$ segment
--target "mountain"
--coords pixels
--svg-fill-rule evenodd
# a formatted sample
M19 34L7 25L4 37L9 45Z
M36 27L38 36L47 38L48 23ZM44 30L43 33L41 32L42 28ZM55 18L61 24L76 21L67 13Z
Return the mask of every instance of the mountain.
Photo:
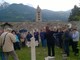
M34 18L35 20L35 12L36 10L32 7L26 5L20 4L12 4L6 8L2 10L0 10L0 21L4 21L2 20L7 21L20 21L31 20L31 22Z
M36 9L27 5L19 4L14 4L16 3L9 5L11 4L5 3L1 5L0 6L0 21L34 21L35 20L36 10ZM59 12L48 10L42 10L42 17L43 21L57 20L68 20L68 19L70 12L71 11L59 11ZM4 8L3 6L4 4Z
M70 14L71 11L70 10L68 11L59 11L55 12L57 11L44 10L43 9L42 14L44 16L42 16L44 20L44 21L49 20L49 21L52 20L50 21L55 20L60 20L64 21L68 20L68 18Z
M7 8L10 4L6 2L2 2L4 3L0 3L0 10L3 9Z

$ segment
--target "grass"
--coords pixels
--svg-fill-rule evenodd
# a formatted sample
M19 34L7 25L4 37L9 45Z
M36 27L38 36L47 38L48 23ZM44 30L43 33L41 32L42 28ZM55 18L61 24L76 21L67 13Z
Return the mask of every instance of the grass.
M30 48L26 47L22 48L21 50L17 50L16 53L18 54L19 60L31 60L31 52ZM36 60L44 60L44 59L47 55L47 48L43 48L40 46L41 47L36 47ZM56 60L62 60L62 56L61 51L63 51L59 48L55 48L55 52L56 56L55 54ZM71 49L70 50L70 55L67 60L78 60L78 56L74 56L74 55ZM12 60L11 56L10 59L11 60ZM79 58L79 60L80 60L80 59Z

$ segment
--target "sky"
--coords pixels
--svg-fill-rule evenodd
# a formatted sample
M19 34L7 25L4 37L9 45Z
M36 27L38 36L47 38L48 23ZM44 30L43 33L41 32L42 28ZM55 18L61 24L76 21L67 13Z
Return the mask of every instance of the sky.
M26 5L33 6L31 7L37 8L37 5L39 5L41 9L46 9L56 11L66 11L71 9L75 6L73 5L79 5L80 0L0 0L0 2L5 1L11 4L14 3L22 3Z

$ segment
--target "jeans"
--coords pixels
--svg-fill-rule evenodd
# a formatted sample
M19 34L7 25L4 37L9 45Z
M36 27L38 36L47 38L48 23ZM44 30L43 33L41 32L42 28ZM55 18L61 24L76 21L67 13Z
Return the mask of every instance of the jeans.
M46 39L41 39L42 47L46 47L47 43Z
M2 54L2 60L5 60L5 57L3 51Z
M4 53L3 54L2 49L0 49L0 60L5 60Z
M4 52L5 60L10 60L8 58L10 54L12 56L13 60L19 60L15 51L10 51L12 52Z
M69 55L69 41L64 41L63 46L64 51L67 55L68 57Z

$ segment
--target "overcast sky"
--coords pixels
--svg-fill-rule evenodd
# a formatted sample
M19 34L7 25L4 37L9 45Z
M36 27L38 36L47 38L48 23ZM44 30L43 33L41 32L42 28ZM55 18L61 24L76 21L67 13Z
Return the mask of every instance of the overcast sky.
M12 4L13 3L22 3L26 5L32 6L36 8L37 6L38 5L39 5L41 9L46 9L56 11L66 11L71 9L75 6L73 5L79 5L80 0L79 2L79 0L3 0ZM1 0L0 0L1 3L3 1Z

